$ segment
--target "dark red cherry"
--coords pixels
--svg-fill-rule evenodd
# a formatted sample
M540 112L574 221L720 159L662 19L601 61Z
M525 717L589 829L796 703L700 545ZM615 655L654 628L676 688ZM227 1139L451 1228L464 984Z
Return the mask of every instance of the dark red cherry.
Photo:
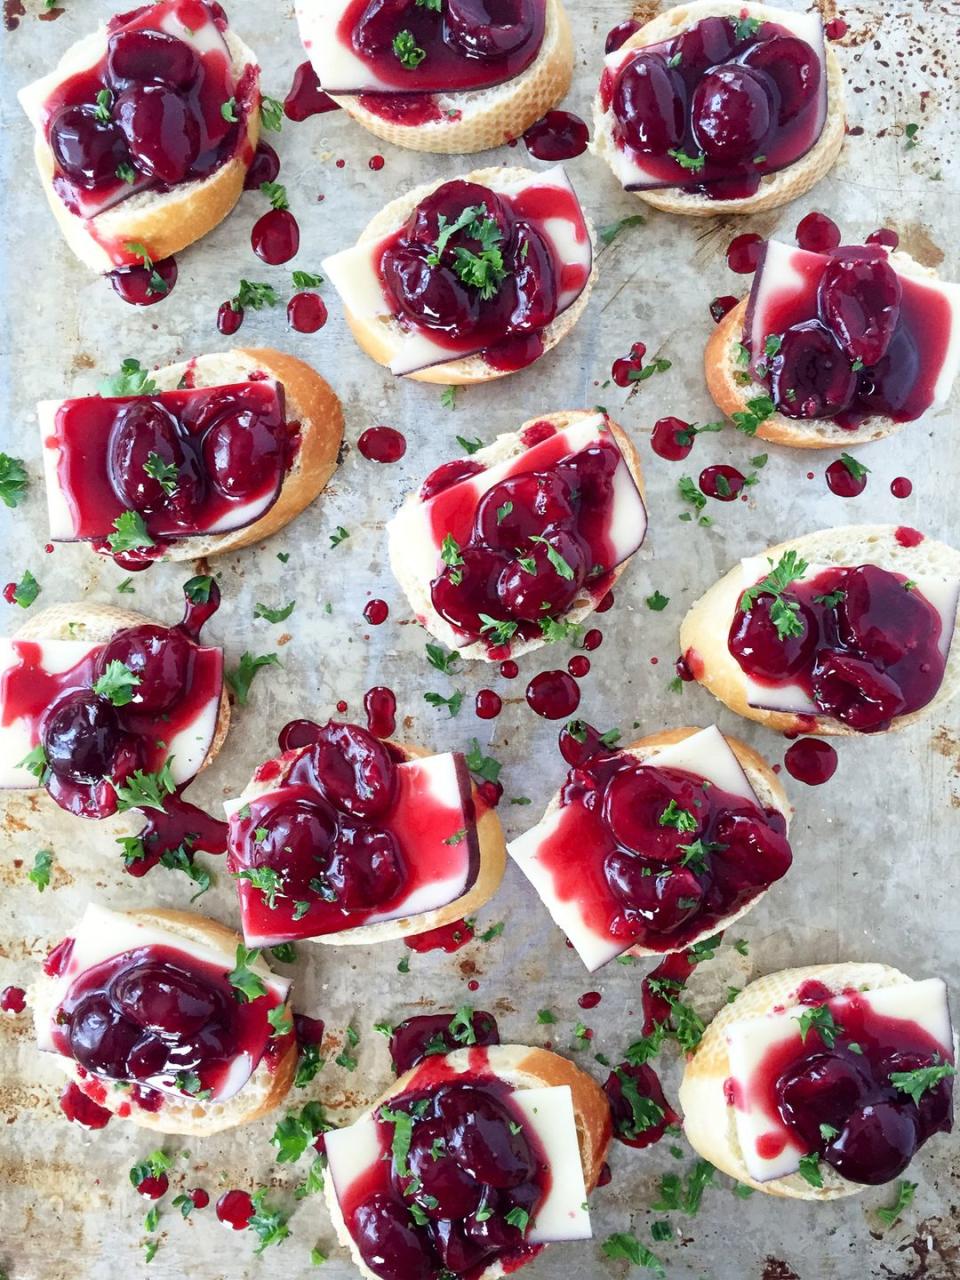
M555 615L565 613L576 598L590 568L587 551L578 537L563 530L546 529L544 542L537 542L527 548L526 554L516 559L505 567L497 582L497 595L504 610L512 617L536 621L546 614Z
M502 59L520 48L531 37L533 29L533 7L521 0L447 0L443 13L446 40L466 56L475 59Z
M767 594L760 594L747 611L736 613L728 638L729 650L744 669L760 679L779 681L803 669L809 663L817 642L818 632L815 616L807 606L786 594L786 601L797 605L797 615L803 627L802 633L782 638L770 616L770 610L775 598Z
M557 314L558 300L557 272L554 266L553 254L542 234L532 225L522 222L517 225L510 256L514 265L501 286L503 299L500 304L509 314L509 324L515 333L538 331L550 324Z
M497 221L501 233L505 238L509 230L509 218L503 206L495 194L484 186L460 179L456 179L443 184L421 201L408 220L405 233L407 239L434 248L442 226L447 227L458 221L462 213L469 207L482 208L484 217ZM463 230L448 238L444 253L444 262L452 261L455 249L460 247L476 249L476 242Z
M899 319L902 290L900 279L880 251L875 258L845 258L842 250L831 258L821 279L818 291L818 306L821 318L832 330L849 358L868 366L878 363L887 352Z
M127 1018L146 1030L172 1036L190 1036L202 1029L204 1025L226 1014L221 995L205 982L171 964L146 960L123 971L111 986L111 998Z
M640 860L631 854L616 850L608 854L604 866L606 877L612 889L624 902L624 909L610 921L610 931L617 938L633 938L646 929L665 934L673 932L699 911L704 894L704 888L690 868L646 868L651 874L638 873L637 864Z
M867 1080L861 1072L845 1058L828 1053L814 1053L792 1068L777 1081L775 1090L778 1108L784 1123L812 1148L819 1150L825 1145L820 1126L828 1125L839 1132L867 1093Z
M895 1179L907 1168L918 1146L916 1112L909 1102L881 1102L863 1105L851 1114L839 1136L828 1145L823 1157L844 1177L851 1181L877 1186Z
M163 712L181 696L188 682L192 651L188 640L178 629L142 624L117 633L105 647L100 657L99 666L101 675L111 661L120 661L140 680L135 691L136 709L151 712Z
M110 82L115 88L124 88L131 84L161 84L177 90L188 90L195 81L200 69L200 61L194 49L183 41L160 31L142 30L120 31L109 39L107 53L107 69Z
M761 884L769 884L785 875L792 862L792 852L786 837L773 829L761 819L748 814L728 812L721 814L716 824L715 842L724 847L718 858L718 872L726 882L742 889Z
M386 250L380 263L386 284L396 302L401 314L414 323L458 335L465 335L475 326L478 314L477 294L469 290L449 267L428 262L429 250L416 244L401 244Z
M242 859L245 867L269 866L281 875L283 890L290 898L306 896L310 880L328 863L338 831L337 817L331 807L318 795L315 799L302 798L285 801L274 806L262 818L258 818L242 852Z
M112 705L92 692L75 692L55 704L42 723L41 736L47 764L59 776L80 783L96 783L109 775L123 736L117 714Z
M845 645L884 667L891 666L906 657L913 649L927 644L933 619L929 605L913 591L909 590L896 576L874 565L866 565L850 570L843 583L844 596L837 606L840 635Z
M769 76L736 63L716 68L703 77L694 91L691 107L691 121L696 142L708 158L725 165L733 165L760 155L774 123L774 104Z
M333 890L337 904L347 910L358 910L382 905L396 897L405 882L404 862L396 838L388 831L341 822L333 856L324 873L324 878Z
M692 775L672 775L654 767L639 764L615 773L605 788L602 811L603 819L614 838L624 848L654 860L673 863L683 858L682 846L694 842L703 830L705 807L703 789Z
M841 651L820 650L812 672L812 689L815 702L822 710L859 732L877 732L887 728L893 718L903 710L905 701L901 688L893 679L870 662Z
M947 1077L923 1092L917 1105L919 1145L934 1133L951 1131L953 1118L953 1078ZM931 1067L939 1062L938 1055L931 1058L929 1054L902 1052L897 1051L886 1056L878 1068L878 1074L889 1079L890 1074L902 1072L906 1073Z
M679 72L669 67L665 58L657 53L642 53L627 62L617 78L611 107L618 122L621 135L627 144L641 153L663 155L682 144L685 129L686 89Z
M189 103L176 91L160 85L146 85L124 90L116 99L114 115L125 136L130 154L136 167L147 176L167 185L177 184L185 178L199 155L200 147L200 124Z
M691 70L702 70L727 62L737 43L733 25L728 19L720 17L707 17L683 32L676 41L676 52L680 54L680 65Z
M483 1263L498 1250L498 1246L481 1231L475 1232L483 1238L473 1240L471 1227L476 1223L476 1217L464 1215L457 1220L441 1219L430 1225L430 1235L442 1263L448 1274L459 1276L478 1274ZM488 1205L480 1205L480 1212L484 1213ZM480 1227L484 1226L487 1220L481 1219ZM508 1226L507 1230L517 1230Z
M463 1234L473 1245L489 1254L496 1252L513 1252L523 1246L523 1236L519 1228L506 1220L506 1215L510 1210L510 1200L514 1199L520 1202L516 1207L524 1208L530 1214L536 1205L534 1184L526 1183L512 1191L509 1198L489 1190L479 1210L480 1216L474 1215L467 1218L463 1225Z
M227 410L206 431L201 442L204 465L214 487L229 498L243 498L257 491L274 487L285 469L284 451L276 435L257 413L248 409Z
M475 460L467 458L455 460L442 464L429 474L421 487L419 496L422 502L426 502L437 494L472 475L478 474L484 470L484 466Z
M331 721L318 730L316 743L310 750L309 758L316 776L331 803L343 812L364 820L374 820L385 815L393 802L397 785L396 768L388 750L377 738L359 726Z
M519 546L526 546L530 538L544 533L547 526L565 524L574 520L574 509L571 486L555 471L532 471L503 481L488 489L478 503L474 520L474 537L491 548L512 552Z
M409 19L409 14L413 7L411 0L369 0L357 18L353 29L352 42L356 48L370 56L387 51L392 53L393 41L398 32Z
M771 393L778 411L791 418L812 418L834 416L851 405L857 390L857 378L850 361L831 331L817 320L811 320L789 327L783 335L780 349L770 362Z
M424 1121L415 1126L408 1159L409 1170L420 1183L416 1196L429 1216L434 1218L461 1219L476 1209L483 1195L483 1188L446 1150L444 1125L438 1120Z
M125 1073L127 1055L140 1035L140 1030L115 1010L103 993L95 992L81 998L70 1016L69 1037L71 1052L80 1065L91 1071L104 1073L114 1077L122 1077Z
M804 41L793 36L777 36L772 39L760 41L744 52L742 61L748 66L772 79L777 91L777 122L781 127L794 119L817 94L821 80L821 65L812 47Z
M897 417L901 415L917 416L912 406L921 371L921 356L915 331L907 325L897 325L885 355L873 367L865 369L860 375L858 402L871 412Z
M351 1232L361 1256L372 1272L382 1280L434 1280L437 1269L428 1241L418 1233L408 1209L402 1202L382 1193L377 1193L361 1204L354 1213Z
M179 434L177 419L158 403L148 400L138 400L126 406L117 417L111 430L108 446L108 469L112 487L125 507L144 512L158 509L164 505L168 493L156 477L161 465L176 467L178 473L184 461L184 453Z
M53 119L49 129L49 140L59 170L74 182L83 187L93 187L118 180L117 170L121 165L129 163L130 158L124 135L112 120L104 122L96 117L96 108L90 104L63 108Z
M447 1151L462 1169L479 1182L498 1188L513 1188L530 1179L536 1167L536 1161L523 1130L513 1133L514 1115L490 1094L465 1086L454 1086L438 1098L437 1109L444 1128Z
M509 562L507 554L482 547L464 547L460 554L462 563L456 566L447 567L431 585L431 599L438 613L453 626L466 633L476 636L485 626L481 613L491 616L490 611L491 602L496 600L497 584L502 572Z
M163 1040L153 1035L145 1035L138 1040L127 1056L125 1074L137 1080L146 1080L166 1073L170 1046Z

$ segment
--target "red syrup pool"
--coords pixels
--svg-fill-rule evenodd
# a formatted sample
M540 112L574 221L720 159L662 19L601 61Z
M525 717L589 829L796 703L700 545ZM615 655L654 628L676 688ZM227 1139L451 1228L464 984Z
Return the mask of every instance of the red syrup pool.
M86 1095L72 1080L65 1087L61 1094L59 1102L60 1108L68 1120L88 1130L97 1130L105 1127L112 1117L111 1111L101 1106Z
M237 1231L246 1229L249 1225L254 1213L254 1208L251 1196L245 1191L234 1189L223 1193L217 1201L215 1211L218 1219L224 1226Z
M837 248L841 242L841 231L835 222L821 212L813 211L804 217L796 227L796 240L799 247L805 250L818 253L827 253Z
M284 100L284 113L292 122L301 122L314 115L326 113L340 109L338 104L322 90L311 62L307 61L298 66L295 72L290 90Z
M523 135L523 140L529 154L537 159L551 162L575 158L586 150L589 140L589 131L587 125L579 116L565 110L551 110L542 118L529 127Z
M819 739L805 738L795 742L787 749L784 759L785 766L790 775L799 781L811 786L825 784L834 774L838 764L837 752L830 744Z
M474 939L474 931L472 925L463 920L458 920L426 932L405 938L405 944L409 949L419 953L425 953L438 950L450 954L461 949Z
M535 713L544 718L554 720L566 718L574 713L580 702L580 690L575 680L568 672L560 670L541 672L531 680L527 687L525 694L528 705Z
M852 459L848 462L844 457L833 461L827 468L825 474L828 487L835 495L846 498L858 497L866 489L868 468L860 466Z
M728 247L726 256L728 268L738 274L750 274L754 272L759 264L765 244L764 238L754 233L747 233L735 237Z
M384 464L397 462L405 455L407 446L406 438L401 432L388 426L381 425L366 429L359 438L357 446L362 456L369 460Z
M107 274L111 287L124 302L139 307L151 306L164 300L174 289L178 276L178 267L174 257L169 257L151 264L150 269L142 265L116 268Z
M611 1110L614 1136L625 1145L640 1149L652 1146L662 1138L668 1127L679 1123L679 1117L666 1100L660 1080L655 1070L647 1064L634 1065L624 1062L613 1069L603 1085Z
M325 303L319 295L311 291L297 292L288 302L287 313L289 327L297 332L310 334L318 331L327 323L328 311Z
M724 463L705 468L701 473L699 479L699 488L706 496L725 502L734 501L743 489L747 478L737 469Z
M370 733L379 738L389 738L396 730L396 697L392 690L384 686L376 686L367 691L364 696L363 701Z
M502 708L502 699L495 691L488 689L482 689L476 694L475 707L476 714L479 718L487 720L497 718Z
M491 1013L471 1010L465 1020L459 1014L449 1013L416 1016L399 1023L393 1030L390 1040L390 1054L395 1074L402 1075L427 1057L454 1051L470 1043L480 1046L499 1045L500 1037L496 1020Z
M255 254L268 265L280 265L292 259L298 253L300 241L300 232L296 217L287 209L274 208L263 215L255 224L251 233L251 245Z

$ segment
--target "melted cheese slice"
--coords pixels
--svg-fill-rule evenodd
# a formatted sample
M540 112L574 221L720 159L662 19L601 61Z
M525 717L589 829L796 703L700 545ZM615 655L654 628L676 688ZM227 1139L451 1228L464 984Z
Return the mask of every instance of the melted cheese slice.
M541 822L508 845L508 852L532 884L557 925L567 936L587 968L592 972L630 948L634 943L594 930L582 902L576 898L565 900L557 895L552 870L541 854L563 825L564 809L558 808L544 816ZM649 755L641 762L645 765L682 769L706 779L722 789L762 807L735 754L720 731L713 725L684 740ZM569 857L576 858L579 851L572 849Z
M222 970L225 976L236 967L235 948L222 944L217 936L197 942L128 915L90 904L73 935L74 943L65 971L53 980L53 989L44 1006L46 1014L52 1016L65 998L70 987L78 977L93 967L131 950L152 947L167 947L184 952L198 961ZM247 1053L241 1053L232 1061L228 1075L212 1101L221 1102L234 1095L243 1087L257 1065ZM262 978L269 992L281 1003L286 1001L291 983L284 978L273 975L260 958L247 966ZM34 1025L39 1050L59 1053L49 1016L42 1019L39 1011ZM180 1090L171 1090L172 1095L181 1098Z
M537 1214L530 1221L526 1239L530 1244L589 1239L592 1235L570 1087L560 1086L514 1090L510 1101L524 1116L525 1125L535 1134L546 1155L551 1175L551 1184L547 1195ZM365 1115L351 1126L327 1133L325 1140L330 1175L338 1201L342 1204L352 1184L381 1158L381 1148L375 1119Z
M661 188L667 185L659 168L647 167L644 154L618 144L612 139L604 154L623 187L631 189ZM826 80L824 31L819 12L801 13L778 9L769 11L769 18L808 44L814 51L820 63L825 84ZM623 66L643 50L635 48L622 47L605 56L604 65L615 78ZM696 175L678 169L678 176L674 186L681 186L696 180ZM605 115L611 131L616 120L611 107ZM826 95L821 93L824 118L826 110Z
M324 260L322 266L350 314L358 321L376 328L378 340L389 344L392 354L387 367L399 377L433 365L477 355L483 347L454 349L435 340L425 328L402 328L396 320L394 308L381 283L377 265L388 235L376 241L367 240ZM573 197L580 215L577 225L564 217L548 218L539 226L560 264L583 267L585 281L589 278L592 267L592 243L576 196L563 168L559 166L543 173L525 176L521 181L489 182L488 186L495 192L510 197L530 188L556 188ZM558 315L570 306L582 292L584 285L559 292Z
M549 470L557 464L537 462L545 457L554 458L580 452L601 439L617 443L606 427L604 416L598 415L580 421L554 436L451 486L429 500L407 502L387 525L388 538L394 547L399 548L407 571L419 581L426 592L440 565L440 547L435 538L432 523L433 504L439 498L447 507L451 493L456 493L464 510L474 510L485 493L508 477L543 468ZM612 569L633 554L643 542L647 526L646 509L626 462L622 457L613 475L613 497L608 537L614 549L614 560L606 569Z
M809 1010L810 1005L800 1005L760 1017L732 1023L726 1032L731 1077L735 1084L734 1092L740 1103L734 1109L735 1124L743 1160L751 1177L760 1183L796 1173L805 1148L796 1142L778 1115L773 1116L760 1103L750 1084L772 1048L796 1041L802 1044L798 1019ZM953 1040L945 983L939 978L884 987L862 995L873 1011L887 1018L905 1020L918 1024L942 1046L946 1057L953 1057ZM830 1000L837 1022L843 1026L843 996ZM783 1142L783 1149L771 1157L760 1153L768 1147L774 1151Z
M752 678L733 660L750 706L800 715L821 716L825 714L799 685L792 683L769 685ZM917 589L940 614L942 624L939 647L945 661L952 643L960 595L960 581L930 576L920 576L913 579ZM743 559L741 563L741 586L738 594L760 581L771 571L772 561L763 555ZM843 566L813 563L809 566L803 578L810 580L823 572Z
M103 648L103 644L69 640L49 640L22 642L0 637L0 789L34 789L39 785L36 777L27 769L19 766L24 757L36 746L32 721L24 716L8 723L3 698L5 673L18 666L20 661L16 646L21 643L39 644L44 670L52 675L68 671L92 653ZM171 772L174 783L179 786L198 774L213 741L217 723L221 691L218 687L193 718L169 739L168 756L172 757Z

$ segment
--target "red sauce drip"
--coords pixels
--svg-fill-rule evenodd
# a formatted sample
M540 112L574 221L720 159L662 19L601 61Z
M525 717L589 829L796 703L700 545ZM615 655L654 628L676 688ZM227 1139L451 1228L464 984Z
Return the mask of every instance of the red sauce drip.
M145 1199L153 1201L160 1199L169 1190L169 1179L165 1173L158 1176L148 1176L142 1179L136 1186L137 1192Z
M18 585L14 580L5 584L2 594L5 602L11 605L16 604L16 596Z
M601 614L610 610L613 606L615 602L615 597L613 591L608 591L602 598L597 605L595 609L596 613Z
M590 660L583 655L574 655L568 662L567 667L568 673L575 678L580 679L584 678L589 672L591 668Z
M68 936L55 946L48 954L43 964L43 970L48 976L59 977L63 972L68 964L74 948L74 938Z
M602 998L601 993L594 991L582 994L578 999L578 1004L581 1009L587 1010L595 1008L601 1002Z
M621 1142L631 1147L642 1149L653 1145L663 1137L667 1127L678 1123L679 1117L666 1101L660 1081L654 1069L647 1064L635 1066L623 1062L611 1072L603 1086L611 1109L614 1136ZM648 1101L653 1107L645 1108L642 1116L636 1116L624 1086L624 1080L629 1080L641 1098ZM650 1114L661 1113L653 1123L649 1123Z
M579 705L580 699L580 690L575 680L566 671L554 670L540 673L531 680L527 687L525 695L528 704L535 713L547 719L561 719L571 716Z
M519 669L518 664L514 661L509 659L501 662L499 669L501 676L506 679L515 679L519 673Z
M671 1015L671 1006L664 993L663 986L668 985L670 994L678 997L696 966L696 961L691 959L686 951L678 951L668 955L644 977L641 986L641 995L643 1015L643 1035L650 1035L657 1024L668 1021Z
M746 477L737 469L724 463L705 468L701 473L699 479L699 487L703 493L714 499L727 502L735 500L744 487Z
M368 162L368 166L372 171L379 172L384 168L385 163L385 159L381 154L373 155Z
M424 953L438 950L448 953L455 953L474 939L474 929L462 919L420 934L405 938L405 944L409 949L419 953Z
M728 267L737 274L750 274L754 272L759 264L766 243L763 237L754 233L748 233L735 237L729 246L726 255Z
M195 1188L187 1191L196 1210L201 1210L209 1206L210 1198L209 1194L204 1188Z
M384 738L392 736L396 728L396 698L392 690L383 686L376 686L366 692L363 701L369 730L375 737Z
M219 332L225 336L230 336L237 332L242 325L245 317L244 309L228 301L221 304L217 314L217 327Z
M301 1014L294 1014L294 1026L297 1043L300 1049L308 1046L321 1044L324 1036L325 1024L323 1020Z
M864 491L867 483L867 473L856 475L851 471L842 459L835 459L827 468L825 473L828 486L831 491L838 496L846 498L856 497Z
M432 94L405 93L401 94L377 93L365 93L358 96L357 101L361 107L385 120L409 127L442 121L445 117ZM458 111L448 119L459 119L462 113Z
M583 649L589 652L595 651L602 643L603 637L602 632L598 629L591 629L585 634L582 644Z
M528 128L522 138L530 155L542 161L560 161L578 156L586 150L589 140L589 131L585 122L578 116L570 112L561 110L552 110Z
M465 1029L455 1025L460 1037L454 1035L451 1026L456 1016L452 1013L415 1016L400 1023L395 1027L390 1040L390 1054L395 1074L400 1076L428 1057L462 1048L467 1037ZM472 1011L469 1020L477 1046L499 1045L500 1037L496 1020L492 1014L482 1011Z
M254 252L261 260L270 265L280 265L292 259L299 250L300 238L299 226L295 217L288 209L271 209L255 223L251 233L251 244Z
M660 419L655 423L651 439L651 447L658 456L670 461L680 461L687 457L692 449L696 434L695 429L688 423L673 416Z
M497 718L502 708L502 698L492 689L481 689L476 696L475 706L476 714L479 718L487 720Z
M643 342L636 342L631 345L629 353L616 359L611 366L611 377L616 385L625 388L633 385L637 380L637 376L642 370L647 348Z
M796 779L808 785L820 785L828 781L835 773L838 763L837 751L828 743L819 739L806 738L794 742L785 753L784 763L789 773Z
M739 299L732 295L722 295L713 298L709 305L710 316L717 325L738 303Z
M154 263L150 270L141 265L116 268L107 274L111 287L123 301L131 305L142 307L154 305L169 296L177 282L178 270L175 258L169 257ZM162 281L162 285L158 283L157 277Z
M833 18L824 25L824 32L827 38L833 41L840 40L847 32L849 28L847 22L840 18Z
M363 611L363 615L366 621L371 625L378 626L385 622L389 614L389 608L386 602L381 599L374 598L367 602Z
M301 122L314 115L340 110L339 105L322 90L315 72L310 62L306 61L298 66L294 74L291 88L284 101L284 112L288 119L295 122Z
M26 1004L26 994L24 989L12 985L3 989L0 993L0 1011L18 1014L24 1011Z
M254 157L244 182L244 189L260 191L263 184L275 182L279 175L281 167L279 156L271 145L261 140L258 144Z
M287 309L288 323L295 332L312 333L319 331L326 323L328 318L327 306L319 294L310 291L296 293L290 300Z
M902 499L906 499L912 494L913 488L912 482L909 478L903 477L897 477L891 482L890 491L895 498Z
M245 1191L234 1189L223 1193L216 1203L216 1215L221 1223L233 1230L246 1230L254 1213L254 1208L251 1196Z
M110 1121L112 1113L88 1097L72 1080L65 1087L60 1097L59 1104L62 1111L68 1120L88 1130L96 1130L104 1128Z
M364 458L380 463L395 463L405 455L407 444L404 435L396 429L386 426L375 426L364 430L358 441L358 450Z
M837 224L824 214L813 210L805 216L796 227L796 238L798 246L804 250L817 253L829 253L841 244L841 232Z

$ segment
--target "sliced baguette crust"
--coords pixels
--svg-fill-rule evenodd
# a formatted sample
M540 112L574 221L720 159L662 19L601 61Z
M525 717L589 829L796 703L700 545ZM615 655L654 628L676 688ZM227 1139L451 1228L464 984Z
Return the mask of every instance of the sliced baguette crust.
M775 412L760 424L756 432L756 438L789 447L815 449L841 449L878 440L894 434L913 423L897 421L884 415L872 415L854 430L845 430L830 419L793 419ZM747 400L767 392L763 385L752 381L745 386L737 383L736 374L745 370L737 359L748 302L746 297L725 316L717 326L707 343L704 360L707 387L718 408L727 416L745 409ZM890 263L901 275L938 279L938 272L924 267L907 254L899 251L890 255Z
M663 212L702 218L724 215L756 213L776 208L800 196L821 180L834 165L842 149L846 126L843 75L837 56L828 41L825 45L828 104L823 130L814 146L797 161L783 169L763 177L758 191L751 196L738 199L715 200L701 194L684 192L675 187L635 191L631 193ZM731 0L693 0L690 4L678 5L653 18L625 41L622 49L638 49L668 40L708 17L753 17L775 23L784 11L764 4L735 2ZM603 112L599 92L594 100L594 136L591 146L593 153L609 162L609 155L617 148L612 135L613 112Z
M388 143L416 151L449 154L469 154L500 146L521 136L525 130L565 97L572 79L574 51L569 23L561 0L547 0L543 43L535 60L522 74L507 82L487 89L431 95L444 115L444 120L411 125L390 121L362 106L357 95L331 95L334 101L367 130Z
M241 1091L223 1102L204 1102L167 1096L158 1112L150 1112L131 1103L128 1091L120 1089L109 1090L101 1105L116 1115L123 1104L130 1103L130 1115L122 1117L139 1126L166 1134L209 1135L253 1121L275 1109L290 1090L296 1070L298 1053L294 1037L289 1045L272 1073L262 1059ZM125 913L134 919L170 932L188 943L218 944L233 948L243 941L235 932L218 922L193 913L170 909L150 908ZM31 988L31 1002L37 1027L52 1018L55 1008L55 980L42 973ZM83 1078L79 1064L64 1055L52 1054L69 1078L82 1086ZM266 977L271 976L271 971L261 958L248 967Z
M479 354L440 363L402 376L411 380L440 385L470 385L508 376L512 371L494 370ZM374 243L398 230L421 201L451 178L441 178L421 185L388 203L368 224L358 237L357 244ZM349 309L345 309L345 317L355 339L362 350L379 364L388 366L393 355L400 326L394 317L377 323L357 318ZM544 355L555 347L573 328L584 311L598 274L596 262L596 235L591 221L584 211L584 218L593 248L593 264L591 274L578 298L543 331ZM489 167L458 176L467 181L487 186L496 191L499 185L531 176L531 171L517 167Z
M692 650L704 669L696 678L716 698L738 714L779 732L831 736L860 736L857 731L828 716L810 716L750 707L741 683L741 669L727 648L727 638L741 591L739 563L694 603L680 627L680 648L683 655ZM932 575L960 578L960 552L927 536L917 547L902 547L895 538L896 525L858 525L824 530L777 544L762 553L775 563L787 550L795 550L810 563L852 567L866 562L911 578ZM960 615L958 611L941 687L928 706L893 720L890 731L905 728L939 712L960 690Z
M53 153L41 129L35 132L34 155L42 187L61 232L75 255L92 270L103 275L119 265L137 264L141 259L121 247L130 241L143 245L154 262L173 255L207 234L229 214L242 194L246 176L260 137L260 113L259 68L256 56L229 28L222 33L232 60L232 69L237 80L247 67L253 67L256 77L246 121L246 133L235 154L206 179L178 185L166 193L139 193L93 218L98 235L94 236L84 218L70 212L53 187L55 164ZM96 57L97 49L90 49L99 37L103 50L106 46L106 28L67 50L50 79L50 89L72 72L81 45ZM120 247L111 252L101 243L101 239Z
M788 829L794 811L781 784L771 768L759 754L742 741L729 735L723 735L741 765L762 806L776 809L783 815ZM678 947L661 950L648 948L638 944L628 949L624 954L640 957L663 957L676 951L686 951L699 942L729 927L755 907L769 889L765 890L738 910L718 921ZM657 732L618 748L642 762L658 751L685 740L700 731L700 727L682 727ZM554 814L561 806L561 789L551 797L541 821Z
M495 662L503 660L491 658L484 642L479 640L458 648L460 635L433 607L428 586L411 573L404 546L391 525L388 529L388 553L392 570L419 622L434 636L465 659ZM571 410L538 415L524 422L516 432L500 434L490 445L473 453L473 459L490 466L521 455L527 450L522 442L522 432L534 423L546 421L554 424L560 432L584 419L597 416L593 411ZM640 455L624 428L608 418L607 423L645 503L646 495ZM584 595L563 617L565 621L578 624L595 611L598 602ZM533 638L511 643L510 656L514 658L543 647L544 639ZM633 557L629 557L612 571L611 586L617 582ZM406 507L419 505L419 489L409 494L402 505Z
M284 385L287 421L300 423L300 444L296 457L283 482L277 501L256 522L230 533L182 538L166 543L163 559L180 562L233 552L271 537L299 514L322 492L336 468L344 430L343 406L330 386L313 368L297 358L269 348L239 349L204 355L159 369L151 375L160 391L175 390L184 374L191 374L196 387L208 387L246 381L253 372L260 372Z
M144 624L159 625L155 620L138 612L119 609L112 606L86 603L67 604L61 603L36 612L14 633L13 639L30 640L71 640L78 639L104 645L120 630ZM219 753L226 738L230 722L230 706L225 685L221 695L217 723L209 751L201 767L201 771L209 766Z
M365 945L404 938L427 932L458 921L474 913L494 895L502 881L506 864L506 849L504 835L495 809L484 808L476 823L480 860L477 877L468 892L442 908L412 916L369 924L302 941L335 946L342 945ZM246 802L277 789L281 783L275 777L266 781L250 780L238 799ZM387 744L413 759L427 758L435 753L419 746L387 740ZM479 797L477 789L471 780L471 794L476 805ZM293 757L288 753L283 778L289 770ZM298 755L308 751L310 747L304 747Z
M722 1171L741 1182L773 1196L816 1201L831 1200L864 1191L864 1184L849 1182L824 1162L819 1166L824 1185L820 1188L812 1187L799 1173L760 1183L751 1178L744 1163L736 1129L734 1108L725 1101L724 1084L730 1072L725 1032L732 1023L767 1016L777 1007L790 1007L797 988L807 980L817 980L835 995L847 989L875 990L911 982L906 975L884 964L846 962L799 967L767 975L749 984L730 1004L724 1005L707 1028L695 1052L687 1059L679 1092L685 1136L698 1153Z
M566 1059L546 1050L511 1044L492 1046L484 1049L490 1069L500 1079L517 1090L568 1085L571 1091L585 1184L588 1194L597 1184L612 1133L612 1123L606 1095L593 1079ZM348 1249L359 1272L369 1280L378 1280L377 1276L365 1265L344 1220L331 1178L326 1177L324 1193L339 1242ZM372 1115L377 1108L403 1093L416 1073L416 1067L396 1080L358 1119ZM447 1055L445 1060L458 1070L469 1068L470 1049L462 1049ZM476 1280L498 1280L506 1274L501 1262L496 1261L481 1272ZM510 1275L518 1269L516 1265L511 1265Z

